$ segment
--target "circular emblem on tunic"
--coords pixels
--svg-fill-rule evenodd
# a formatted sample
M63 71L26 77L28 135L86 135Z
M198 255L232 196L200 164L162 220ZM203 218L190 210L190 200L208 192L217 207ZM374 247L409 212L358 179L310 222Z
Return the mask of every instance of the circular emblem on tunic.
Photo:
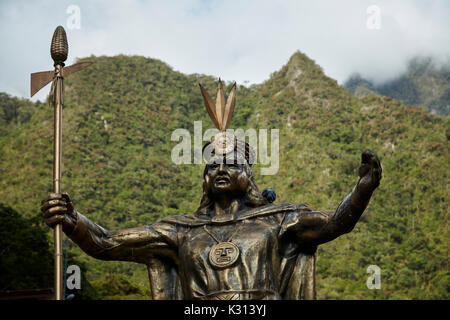
M225 268L230 266L234 264L238 258L240 252L238 247L234 244L230 242L221 242L216 245L212 247L209 253L209 260L211 264L215 267L220 268Z

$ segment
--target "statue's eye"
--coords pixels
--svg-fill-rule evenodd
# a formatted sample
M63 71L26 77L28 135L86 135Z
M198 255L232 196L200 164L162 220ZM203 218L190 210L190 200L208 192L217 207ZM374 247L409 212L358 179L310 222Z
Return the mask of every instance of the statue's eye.
M241 165L236 163L231 163L226 165L229 166L227 167L234 169L240 169L241 167Z

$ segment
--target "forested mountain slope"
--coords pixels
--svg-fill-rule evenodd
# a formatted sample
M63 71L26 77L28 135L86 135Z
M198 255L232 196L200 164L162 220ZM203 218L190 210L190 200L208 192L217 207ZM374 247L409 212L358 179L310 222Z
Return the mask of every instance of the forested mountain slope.
M449 299L448 250L449 235L447 226L449 191L448 187L450 123L448 117L434 116L415 107L409 107L391 98L372 96L359 99L325 75L320 67L302 53L298 52L265 82L247 87L238 84L236 109L230 128L280 129L280 169L276 175L264 176L259 174L259 164L255 168L256 180L260 189L272 186L278 194L277 202L307 203L313 209L334 210L356 183L361 154L364 149L371 149L379 155L383 166L383 178L360 222L352 232L319 247L317 266L318 299ZM198 74L184 75L158 60L135 56L91 57L80 60L95 62L92 66L66 79L66 98L63 117L63 189L72 196L76 209L97 223L111 230L148 224L168 215L194 213L201 199L203 165L175 165L171 159L171 151L177 142L171 141L171 133L178 128L186 128L193 135L194 121L202 120L203 131L213 126L204 108L198 85L200 81L214 97L218 78ZM12 208L28 219L39 215L40 201L51 191L53 120L53 108L46 103L34 103L0 94L0 203ZM87 277L103 298L147 298L149 294L146 267L136 264L93 260L72 244L68 246L72 255L87 266ZM369 290L366 285L368 265L378 265L381 269L381 290ZM121 284L113 291L104 290L114 278ZM225 91L229 92L232 82L227 80ZM110 275L121 273L124 277Z
M355 95L359 97L374 95L381 95L391 97L401 101L405 104L421 107L433 114L446 115L450 115L450 65L439 63L434 57L415 57L409 61L408 66L405 72L393 79L377 84L363 78L358 74L354 74L345 82L344 86Z

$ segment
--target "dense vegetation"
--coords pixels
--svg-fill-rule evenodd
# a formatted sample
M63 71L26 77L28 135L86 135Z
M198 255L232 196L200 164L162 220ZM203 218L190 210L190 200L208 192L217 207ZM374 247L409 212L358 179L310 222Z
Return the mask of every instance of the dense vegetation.
M306 203L315 209L334 209L356 183L361 152L367 148L375 151L381 158L384 174L381 184L360 222L352 232L319 247L317 267L318 299L449 299L448 247L449 236L447 223L450 121L448 117L434 116L418 108L407 106L391 98L376 96L357 98L324 74L320 67L303 54L296 52L289 62L262 84L247 87L238 85L236 111L231 124L232 128L280 129L280 169L276 175L260 176L258 164L255 171L259 188L272 187L278 192L278 202ZM192 213L200 203L203 165L174 165L171 160L171 150L176 143L170 140L173 129L186 128L193 134L193 121L203 120L203 130L213 127L204 108L198 85L199 81L214 95L217 83L217 78L196 74L187 75L177 72L161 61L136 56L92 57L82 59L96 62L90 67L66 80L66 101L64 110L63 167L63 189L72 195L76 209L110 230L153 223L164 216ZM34 104L28 101L0 95L0 202L12 207L26 219L39 217L40 202L51 189L52 155L52 110L46 103ZM145 266L131 263L97 261L83 253L75 244L66 246L74 259L85 265L87 278L101 298L133 299L151 297ZM369 290L366 286L368 265L378 265L381 269L381 290ZM230 89L231 81L226 83L226 93Z
M42 219L38 215L28 218L20 215L15 210L0 203L0 246L1 250L0 269L0 291L18 290L25 289L41 289L53 287L53 245L51 245L46 229L42 223ZM84 263L74 258L72 254L64 250L65 267L74 264L79 266L81 270L81 282L83 283L81 290L75 289L71 290L66 288L66 296L73 294L72 299L94 299L98 297L96 290L86 278L86 267ZM68 238L64 243L68 244Z
M52 273L53 261L53 256L50 250L49 241L41 222L37 217L33 219L27 219L21 216L13 209L0 204L0 246L1 250L0 271L0 291L25 289L36 288L48 288L52 287L53 277Z
M379 94L397 99L408 105L420 106L434 114L446 115L450 115L450 65L440 64L432 57L415 57L409 61L408 67L405 73L393 79L380 84L375 84L368 80L363 78L358 74L354 74L348 79L344 85L347 89L357 96L361 97Z

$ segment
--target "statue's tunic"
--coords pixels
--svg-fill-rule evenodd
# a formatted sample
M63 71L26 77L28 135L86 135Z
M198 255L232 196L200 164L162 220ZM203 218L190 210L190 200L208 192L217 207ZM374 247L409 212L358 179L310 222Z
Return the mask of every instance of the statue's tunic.
M315 259L314 254L319 241L308 241L303 228L315 228L314 224L322 228L329 223L333 212L313 211L303 205L287 204L272 204L229 215L210 217L201 215L177 216L163 219L150 226L128 229L117 232L109 232L78 213L77 224L70 236L85 252L99 259L133 261L148 265L153 297L159 299L315 299L314 277ZM225 268L218 268L212 264L209 257L210 251L219 242L230 241L239 249L239 256L235 263ZM329 241L336 236L324 234L320 242Z

